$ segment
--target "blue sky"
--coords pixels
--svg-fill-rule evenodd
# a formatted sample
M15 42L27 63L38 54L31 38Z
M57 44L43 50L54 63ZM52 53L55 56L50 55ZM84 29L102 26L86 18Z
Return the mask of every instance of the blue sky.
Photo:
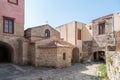
M36 26L41 25L48 23L49 24L53 27L55 28L56 27L63 24L68 23L72 21L79 21L85 23L90 23L92 20L105 15L113 13L120 12L120 0L25 0L25 29L27 28Z

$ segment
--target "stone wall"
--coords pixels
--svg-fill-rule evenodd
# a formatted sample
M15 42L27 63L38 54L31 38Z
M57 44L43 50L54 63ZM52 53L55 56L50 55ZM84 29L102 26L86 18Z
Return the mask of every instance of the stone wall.
M39 48L35 51L37 51L35 54L35 59L34 57L35 61L35 66L39 66L52 67L60 68L64 67L71 66L71 61L72 53L72 49L70 48L62 47L56 48L58 47L51 48L53 47L49 48L41 48L43 47ZM63 56L65 54L64 58L63 60Z
M34 41L42 39L48 39L49 37L46 37L45 34L45 30L48 29L50 31L50 38L54 37L58 38L59 40L60 38L60 33L56 30L47 24L45 25L38 26L36 27L30 28L26 30L25 31L25 36L26 38L32 40L30 41Z
M57 65L57 49L55 48L40 48L36 51L39 51L35 53L35 66L43 66L52 67L56 67Z
M101 51L101 50L104 51L105 49L106 44L107 40L106 42L106 36L104 35L100 35L98 36L94 36L92 44L92 52Z
M29 60L30 59L32 59L28 57L29 51L28 53L29 49L29 41L23 38L19 38L18 40L19 50L18 55L19 53L19 60L20 64L28 64Z
M108 76L110 80L119 80L120 78L120 52L110 52L110 51L106 54L106 58L107 72Z
M120 31L118 31L116 32L115 33L116 47L116 51L112 52L109 51L106 55L107 71L108 75L110 80L119 80L120 78Z
M61 48L57 48L57 59L58 63L57 61L57 67L61 68L62 67L66 67L71 66L71 62L72 54L72 48L66 47L59 47ZM65 54L65 59L63 59L63 55Z
M28 49L28 64L36 65L35 64L35 53L36 51L35 50L36 46L35 48L35 43L30 43Z
M83 42L82 47L82 51L85 52L91 52L92 41L83 41L82 44Z
M105 49L105 48L107 41L108 37L111 36L111 40L115 41L114 40L114 35L113 37L114 32L113 34L113 27L114 29L113 24L114 24L113 21L113 17L112 19L113 15L106 15L108 16L104 16L100 18L93 20L92 24L93 26L93 30L92 28L93 32L93 39L92 50L93 52L98 51L102 51L100 50L104 51ZM101 23L105 23L105 33L103 34L99 34L99 24Z
M9 51L12 59L12 62L10 63L21 64L28 64L29 60L30 59L32 58L28 58L29 51L28 53L29 45L29 41L22 37L18 37L10 35L9 36L7 35L8 36L2 35L0 35L0 45L4 47L4 46L9 49L11 50Z
M22 53L20 53L21 51L19 44L19 40L18 42L19 38L19 37L12 36L8 36L0 35L0 45L5 45L8 49L9 47L12 58L12 63L18 64L19 62L20 64L20 59L19 61L20 57L19 55Z
M82 57L83 59L87 58L87 59L91 56L92 52L92 46L91 48L92 44L92 41L83 41L82 44L82 50L83 52Z

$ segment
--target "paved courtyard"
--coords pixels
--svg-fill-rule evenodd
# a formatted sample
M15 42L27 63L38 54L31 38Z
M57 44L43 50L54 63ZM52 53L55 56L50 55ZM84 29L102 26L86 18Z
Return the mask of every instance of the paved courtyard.
M0 80L97 80L97 67L102 63L86 63L80 64L82 63L77 63L73 65L73 66L65 68L60 69L48 68L41 67L37 68L35 68L31 66L18 66L11 64L0 64Z

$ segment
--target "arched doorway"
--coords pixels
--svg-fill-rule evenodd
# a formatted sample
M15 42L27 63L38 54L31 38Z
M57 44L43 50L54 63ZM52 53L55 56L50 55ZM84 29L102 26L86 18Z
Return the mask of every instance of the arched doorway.
M0 42L0 63L8 63L12 62L12 58L13 50L11 46L6 43Z
M72 63L80 62L79 61L79 48L75 47L77 48L73 48L72 53Z
M95 63L96 62L105 62L105 52L103 51L98 51L93 53L95 54L93 55Z

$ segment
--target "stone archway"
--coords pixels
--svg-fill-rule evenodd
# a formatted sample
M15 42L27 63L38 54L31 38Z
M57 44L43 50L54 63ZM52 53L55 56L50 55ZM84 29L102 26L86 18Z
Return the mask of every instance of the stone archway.
M105 62L105 52L103 51L97 51L93 53L93 57L94 61L99 62Z
M72 54L72 63L80 62L79 61L79 56L80 58L79 53L79 48L75 47L74 49L73 47Z
M13 49L9 44L2 42L0 42L0 63L9 63L13 62Z

